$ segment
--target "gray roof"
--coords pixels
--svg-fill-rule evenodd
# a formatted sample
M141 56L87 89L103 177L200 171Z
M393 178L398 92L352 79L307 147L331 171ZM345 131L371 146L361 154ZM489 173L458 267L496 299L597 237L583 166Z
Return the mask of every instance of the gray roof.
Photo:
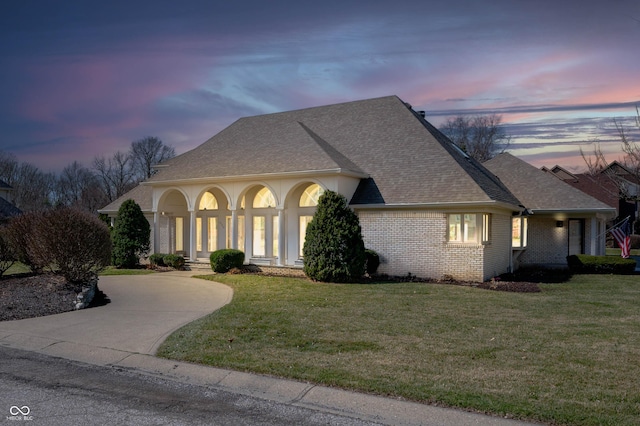
M4 219L20 215L22 211L10 202L1 197L0 198L0 219Z
M196 148L163 163L163 167L147 183L154 184L205 179L210 180L255 175L327 171L349 174L363 179L352 200L352 204L488 203L501 202L516 206L520 203L500 181L475 160L469 158L452 144L447 138L396 96L379 98L258 116L240 119Z
M133 199L140 207L143 212L152 212L152 201L153 187L143 185L139 185L134 188L103 208L99 210L99 213L117 213L121 205L128 199Z
M0 189L13 189L13 187L4 181L5 180L0 179Z
M502 180L512 193L516 195L526 208L534 211L606 211L615 213L615 209L566 183L554 176L527 163L508 153L503 153L484 163L484 165Z

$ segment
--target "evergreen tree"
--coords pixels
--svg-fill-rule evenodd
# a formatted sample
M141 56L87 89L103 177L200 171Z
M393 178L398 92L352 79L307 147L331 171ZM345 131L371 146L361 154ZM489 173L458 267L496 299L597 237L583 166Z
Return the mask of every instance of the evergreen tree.
M124 202L119 209L113 230L112 237L113 242L112 259L113 265L119 268L129 268L134 267L139 264L140 257L146 255L150 248L150 226L148 221L144 216L140 207L136 202L130 199Z
M361 233L361 229L357 215L348 207L346 198L340 194L332 191L326 191L319 199L316 213L307 228L305 243L303 249L305 274L312 279L325 282L351 282L357 280L363 276L365 269L365 249Z

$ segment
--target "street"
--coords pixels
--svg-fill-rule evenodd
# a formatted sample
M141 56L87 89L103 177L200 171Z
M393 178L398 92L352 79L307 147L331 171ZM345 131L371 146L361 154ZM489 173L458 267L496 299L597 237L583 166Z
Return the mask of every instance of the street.
M303 425L370 425L377 424L288 404L283 404L197 385L187 384L142 374L138 372L117 367L90 365L30 352L0 346L0 424L77 425Z

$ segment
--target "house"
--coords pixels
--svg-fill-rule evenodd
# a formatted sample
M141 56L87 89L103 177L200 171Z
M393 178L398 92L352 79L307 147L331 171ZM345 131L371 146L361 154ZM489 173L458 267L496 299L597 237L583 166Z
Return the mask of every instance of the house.
M19 209L12 203L13 199L12 195L13 191L12 187L2 180L0 180L0 223L7 221L10 218L18 215L22 213L20 209Z
M375 250L381 257L380 273L478 281L512 270L513 216L523 218L527 209L500 179L453 144L418 112L395 96L379 98L251 117L241 118L199 146L160 165L156 174L137 188L100 211L114 217L123 200L132 198L140 204L152 225L153 248L155 252L173 252L183 254L191 260L206 259L212 251L222 248L240 248L252 264L297 267L301 266L306 227L314 214L318 198L324 190L331 190L343 194L359 217L366 247ZM526 240L526 227L519 227L520 238Z
M542 170L552 174L572 186L617 209L617 217L623 218L629 216L635 221L637 218L637 214L640 197L640 181L637 175L632 172L625 166L617 161L613 161L603 169L594 174L584 173L574 174L557 165L550 169L543 167Z
M513 194L527 207L526 224L529 230L527 240L518 245L514 234L514 267L533 264L566 266L566 256L576 254L605 255L606 222L615 217L616 212L615 208L593 197L566 183L566 179L558 179L555 174L546 173L506 152L484 163L488 169L499 177ZM514 217L514 233L516 228Z

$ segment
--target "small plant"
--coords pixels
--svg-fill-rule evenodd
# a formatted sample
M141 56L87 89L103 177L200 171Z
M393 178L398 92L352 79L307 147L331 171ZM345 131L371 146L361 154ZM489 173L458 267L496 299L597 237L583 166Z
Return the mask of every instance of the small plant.
M244 252L234 249L221 249L211 253L210 258L211 267L214 272L221 273L225 273L234 268L241 268L244 262L245 257Z
M380 264L380 259L378 253L371 249L365 249L365 269L367 274L371 276L375 274Z
M183 268L185 264L185 260L183 256L178 255L174 254L168 254L163 257L163 262L166 266L171 267L178 270Z
M160 267L167 266L164 261L164 257L168 254L158 253L154 253L149 256L149 261L152 268L155 267Z

